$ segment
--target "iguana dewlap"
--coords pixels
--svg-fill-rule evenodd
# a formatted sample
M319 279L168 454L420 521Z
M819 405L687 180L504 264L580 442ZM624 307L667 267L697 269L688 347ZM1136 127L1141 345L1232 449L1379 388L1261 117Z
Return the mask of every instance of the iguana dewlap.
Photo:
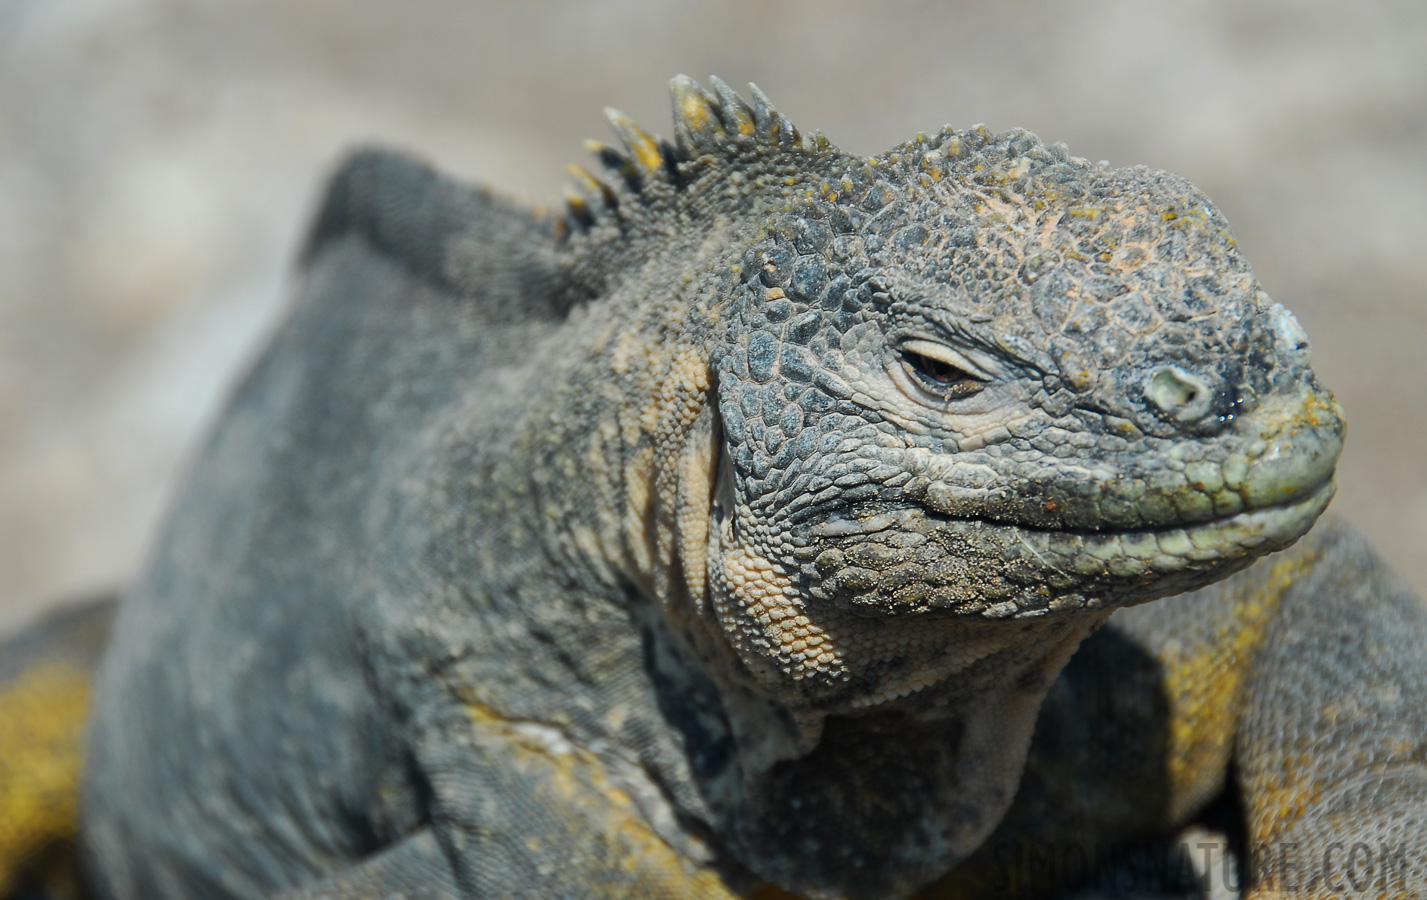
M1310 370L1307 338L1291 314L1264 293L1214 205L1185 180L1155 170L1090 164L1025 132L943 131L866 159L800 133L755 90L753 103L678 78L673 141L658 140L611 112L623 148L594 147L603 177L576 170L584 190L559 214L530 211L396 154L359 152L336 175L306 250L293 313L236 394L191 474L145 573L122 600L92 707L80 829L95 890L112 898L437 896L878 897L1008 895L1020 865L997 849L1066 840L1121 841L1179 828L1236 779L1256 873L1271 875L1286 842L1321 860L1330 844L1407 847L1384 891L1425 892L1427 615L1346 525L1328 524L1286 553L1222 580L1302 538L1330 501L1344 429L1339 407Z

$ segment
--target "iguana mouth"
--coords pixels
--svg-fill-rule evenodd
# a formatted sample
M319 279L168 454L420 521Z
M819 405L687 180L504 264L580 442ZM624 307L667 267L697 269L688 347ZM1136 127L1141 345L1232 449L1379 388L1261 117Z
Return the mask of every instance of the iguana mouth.
M810 598L876 618L931 614L995 619L1036 617L1133 604L1203 587L1242 569L1261 556L1286 548L1308 531L1336 493L1335 473L1345 431L1340 411L1329 393L1311 389L1275 396L1237 424L1234 433L1210 443L1167 443L1103 460L1095 470L1051 461L1029 474L990 456L926 454L901 458L915 476L895 494L819 514L807 506L797 511L800 542L792 555Z
M814 540L797 554L812 598L877 617L934 613L991 618L1029 618L1137 603L1202 587L1242 569L1261 556L1286 548L1307 532L1335 495L1337 482L1331 472L1321 482L1290 499L1206 521L1125 529L1060 529L980 518L953 517L911 505L873 515L831 518L808 530Z

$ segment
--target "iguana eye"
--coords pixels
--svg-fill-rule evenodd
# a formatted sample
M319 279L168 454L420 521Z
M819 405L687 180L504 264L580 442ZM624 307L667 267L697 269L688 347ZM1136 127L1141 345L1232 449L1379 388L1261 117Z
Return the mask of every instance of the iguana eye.
M960 354L945 345L929 341L915 340L902 343L900 349L902 367L916 387L942 400L953 400L972 395L983 389L985 376Z
M950 385L969 377L967 373L943 361L910 351L904 351L904 358L913 371L924 380L928 380L939 385Z

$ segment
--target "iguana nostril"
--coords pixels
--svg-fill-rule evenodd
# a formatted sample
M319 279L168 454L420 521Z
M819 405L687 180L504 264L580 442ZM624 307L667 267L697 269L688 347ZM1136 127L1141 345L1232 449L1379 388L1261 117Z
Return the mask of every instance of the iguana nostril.
M1174 366L1165 366L1155 370L1148 378L1146 384L1146 395L1162 415L1176 422L1189 423L1202 419L1209 413L1212 402L1212 392L1210 386L1203 378Z

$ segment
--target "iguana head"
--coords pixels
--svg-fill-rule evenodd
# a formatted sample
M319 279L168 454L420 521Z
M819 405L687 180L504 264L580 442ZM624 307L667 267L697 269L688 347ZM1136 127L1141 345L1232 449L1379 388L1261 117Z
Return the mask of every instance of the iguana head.
M997 652L1007 636L1039 628L1056 640L1070 620L1100 619L1111 609L1204 586L1301 537L1330 501L1345 427L1338 406L1312 373L1307 337L1291 313L1267 297L1211 200L1183 179L1157 170L1093 164L1024 131L943 130L869 159L846 154L820 135L804 136L754 88L752 106L715 78L712 93L683 76L674 80L675 140L664 142L609 111L627 150L591 145L614 177L610 186L576 169L588 192L572 200L566 231L596 245L603 270L635 271L661 264L700 294L690 331L702 336L717 427L706 584L714 614L749 672L826 710L863 708L921 691ZM630 246L645 254L612 266L609 259ZM710 247L718 265L699 268Z
M780 792L836 817L855 793L907 802L888 823L888 848L846 850L890 879L918 878L975 847L1009 801L1043 692L1083 636L1114 609L1214 582L1303 536L1329 502L1345 428L1337 403L1311 372L1307 339L1291 313L1265 295L1216 207L1186 180L1159 171L1088 163L1023 131L945 130L866 159L797 133L757 92L751 108L719 81L713 94L682 78L675 81L676 143L659 143L615 116L631 152L610 168L661 181L667 241L699 229L740 238L710 274L690 263L706 342L715 448L706 555L705 614L751 684L816 724L778 756L807 756L799 772L766 781L738 816L779 823ZM867 726L817 744L825 715L953 724L931 744L945 759L898 762L905 725ZM787 871L786 884L812 877L790 850L766 851L766 835L794 825L768 824L745 841L763 871Z
M757 94L751 108L718 81L715 95L682 78L674 83L677 147L647 140L646 153L688 184L695 201L759 210L740 255L725 265L709 354L722 439L712 509L708 585L717 618L749 670L768 683L786 685L825 710L869 707L919 691L1002 651L1004 637L1042 626L1053 641L1070 621L1209 584L1304 535L1330 500L1345 427L1336 402L1313 376L1306 336L1292 314L1266 296L1214 204L1187 181L1160 171L1089 163L1024 131L944 130L869 159L844 154L819 137L803 138Z

